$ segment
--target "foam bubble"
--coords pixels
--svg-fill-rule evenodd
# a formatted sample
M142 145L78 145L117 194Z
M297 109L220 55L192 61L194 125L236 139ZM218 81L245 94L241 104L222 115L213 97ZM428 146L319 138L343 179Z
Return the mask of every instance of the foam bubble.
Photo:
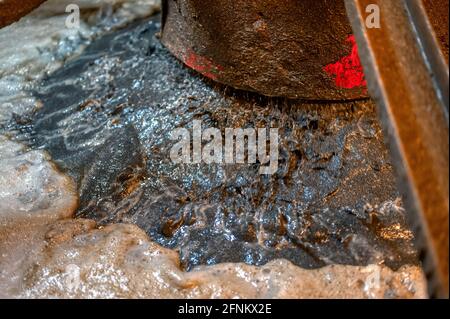
M406 266L395 272L386 267L379 266L359 267L335 265L316 270L304 270L285 260L275 260L264 266L258 267L235 263L199 267L190 272L181 271L178 255L175 251L166 249L150 241L142 230L133 225L112 225L99 230L93 228L86 230L86 220L77 220L61 224L55 224L51 232L58 235L58 239L48 233L46 239L52 243L47 245L39 262L39 267L35 267L28 272L29 279L25 288L21 293L20 297L37 298L44 296L55 298L393 298L426 298L426 289L421 271L418 267ZM56 229L61 228L72 229L82 229L87 231L74 237L61 235ZM377 283L371 277L379 278Z

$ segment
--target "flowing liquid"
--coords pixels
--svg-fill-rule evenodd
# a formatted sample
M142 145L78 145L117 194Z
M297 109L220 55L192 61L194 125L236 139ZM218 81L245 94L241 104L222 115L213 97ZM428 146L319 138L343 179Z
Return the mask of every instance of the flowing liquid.
M84 16L80 32L74 33L60 27L65 17L56 3L50 2L32 16L0 33L0 37L14 37L12 31L26 33L40 25L47 25L46 34L29 35L23 44L30 50L3 49L0 53L1 70L0 90L5 90L1 108L2 132L16 141L1 137L0 144L7 152L0 158L2 167L0 216L2 220L0 247L1 289L6 296L39 297L263 297L426 297L425 284L399 198L392 171L371 100L335 104L318 104L265 98L224 88L205 81L182 66L161 46L155 35L159 28L158 17L142 20L120 29L139 10L127 3L101 9L102 15ZM173 142L169 134L177 127L190 128L193 120L201 120L205 128L277 127L280 131L280 159L278 172L272 176L258 175L259 164L180 165L171 162L169 155ZM35 35L47 50L47 55L36 54ZM137 1L150 12L155 8L152 1ZM50 157L71 180L63 175L49 162ZM75 212L77 220L63 220ZM101 1L89 8L94 12ZM373 275L381 281L373 285Z

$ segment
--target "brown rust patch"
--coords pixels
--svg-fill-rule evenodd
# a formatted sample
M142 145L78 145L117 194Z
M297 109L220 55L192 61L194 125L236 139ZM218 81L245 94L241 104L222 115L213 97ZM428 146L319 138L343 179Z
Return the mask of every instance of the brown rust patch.
M199 0L165 0L163 4L162 42L173 54L191 68L216 81L240 89L257 92L269 96L280 96L316 100L343 100L368 97L364 87L339 88L323 69L327 65L335 62L348 55L346 40L353 31L348 23L344 1L293 0L283 1L261 0L256 1L240 0L225 0L210 2Z
M4 0L0 2L0 29L18 20L22 17L29 13L40 5L46 1L44 0Z

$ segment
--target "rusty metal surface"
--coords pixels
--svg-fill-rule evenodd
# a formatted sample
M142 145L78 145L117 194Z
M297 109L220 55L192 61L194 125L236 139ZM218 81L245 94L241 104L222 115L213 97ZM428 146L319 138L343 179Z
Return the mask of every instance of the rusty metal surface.
M411 4L417 3L424 7L427 13L428 20L433 30L436 35L436 39L439 41L442 52L448 65L449 55L449 21L448 17L449 11L449 1L423 0L421 1L410 1Z
M4 0L0 2L0 28L4 27L18 20L22 17L29 13L43 3L46 0Z
M449 80L448 57L448 25L449 19L448 15L449 9L449 1L437 0L431 5L429 1L406 1L405 4L409 15L414 24L414 29L420 42L423 53L426 57L430 72L432 72L436 90L445 108L446 116L448 120L449 98Z
M419 7L415 14L411 10L412 1L346 0L346 4L359 46L362 60L365 67L369 90L377 102L383 126L389 143L407 208L411 212L409 217L411 225L416 228L416 243L421 255L423 264L429 283L430 295L436 297L448 297L449 226L449 181L448 177L449 159L448 105L446 106L441 96L439 80L433 72L431 49L426 47L436 41L424 42L423 26L417 18L420 13L423 17L426 13ZM378 4L381 12L381 29L369 29L365 28L366 8L369 4ZM436 1L447 7L448 1Z
M330 75L324 71L324 67L334 63L351 53L352 47L347 40L352 31L346 15L344 1L305 0L301 1L289 0L278 1L264 0L220 0L212 2L206 2L202 0L163 0L163 12L162 42L170 51L187 65L212 79L239 89L258 92L264 95L317 100L346 100L367 97L365 85L339 87Z

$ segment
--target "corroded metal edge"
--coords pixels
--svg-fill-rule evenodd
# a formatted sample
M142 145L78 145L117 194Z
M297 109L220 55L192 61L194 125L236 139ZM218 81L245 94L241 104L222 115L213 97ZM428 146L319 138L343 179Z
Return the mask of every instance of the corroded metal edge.
M38 7L47 0L4 0L0 2L0 29L15 22Z
M377 103L383 127L391 150L391 154L397 171L400 188L404 196L406 208L411 212L409 217L411 225L415 229L417 245L429 283L430 297L448 297L449 253L449 142L448 119L446 115L445 106L429 62L429 50L424 50L421 36L417 34L418 22L409 12L405 1L357 0L346 0L347 9L358 42L362 60L366 72L369 90ZM367 29L365 23L367 5L377 4L381 13L381 28Z

